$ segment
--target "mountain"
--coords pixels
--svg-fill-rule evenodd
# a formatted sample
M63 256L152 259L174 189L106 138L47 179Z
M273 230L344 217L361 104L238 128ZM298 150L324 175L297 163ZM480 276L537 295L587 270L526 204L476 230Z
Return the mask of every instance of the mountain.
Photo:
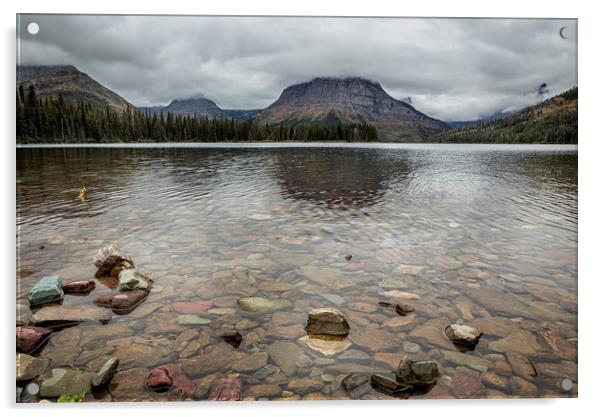
M498 111L494 113L487 116L483 116L475 120L465 121L450 121L446 122L448 126L454 129L477 125L477 124L489 121L502 119L511 116L517 112L511 111Z
M575 87L543 102L526 108L511 116L496 120L489 121L439 134L428 139L432 142L461 143L549 143L576 144L578 140L578 89Z
M248 120L254 117L260 110L226 110L222 109L213 101L202 96L196 96L191 98L181 99L174 99L166 106L142 107L138 108L142 111L149 114L158 114L162 112L165 116L169 112L186 116L193 116L199 118L231 118L238 121Z
M107 105L115 109L124 110L129 107L135 107L116 93L105 87L75 67L70 65L64 65L60 66L17 66L17 86L22 85L26 92L30 85L34 86L36 93L39 97L57 97L61 94L65 100L76 101L81 100L99 106L103 107Z
M276 101L257 115L256 120L273 125L284 123L288 125L313 124L367 123L376 126L380 139L386 141L395 141L420 142L432 135L448 130L447 125L418 111L409 103L394 99L377 83L361 78L316 78L311 81L291 86L285 89Z

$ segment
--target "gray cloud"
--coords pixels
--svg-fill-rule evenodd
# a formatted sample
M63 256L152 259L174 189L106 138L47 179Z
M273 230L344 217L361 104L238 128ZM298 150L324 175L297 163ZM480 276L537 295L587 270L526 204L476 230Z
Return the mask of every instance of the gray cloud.
M443 120L469 120L501 110L518 109L538 101L538 89L544 82L552 95L576 85L577 24L575 20L515 19L282 18L248 17L37 15L21 15L19 26L21 64L72 64L135 104L140 106L165 104L174 98L202 94L214 100L223 108L262 108L274 101L286 86L321 76L360 76L380 82L387 92L398 99L410 96L416 109ZM40 24L40 32L33 37L24 30L32 20ZM568 40L560 38L559 29L567 25Z

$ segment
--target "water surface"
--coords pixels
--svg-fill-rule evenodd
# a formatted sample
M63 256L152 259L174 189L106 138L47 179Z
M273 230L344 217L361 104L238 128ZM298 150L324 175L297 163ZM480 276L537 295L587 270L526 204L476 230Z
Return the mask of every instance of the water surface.
M52 367L94 368L101 356L118 356L122 364L109 389L88 400L169 400L174 395L147 392L138 380L161 363L179 363L185 371L191 360L225 347L218 332L235 327L245 336L240 349L224 352L240 362L281 342L298 345L308 359L292 373L277 372L261 379L248 370L242 370L243 392L260 393L263 386L277 385L266 398L348 398L339 381L350 372L389 372L408 351L414 358L437 360L442 374L435 388L417 398L450 398L462 396L461 384L465 367L485 383L474 392L486 397L576 395L577 367L577 153L575 147L494 145L409 145L254 146L239 145L222 146L17 148L17 230L19 263L17 297L24 295L44 275L59 274L64 281L94 278L93 254L102 246L114 242L131 254L139 270L152 272L156 285L145 303L128 316L114 316L109 324L86 323L57 332L38 354L53 359ZM352 346L342 353L329 358L299 342L308 310L318 307L336 307L348 317ZM462 353L441 334L444 325L455 322L478 325L485 333L474 351ZM202 314L212 321L207 325L179 326L173 302L210 300L218 310ZM289 308L252 317L240 310L235 300L249 294L291 301ZM505 353L510 350L523 351L536 365L539 375L536 379L523 378L510 364ZM402 318L394 312L377 306L378 301L404 302L417 308L415 314ZM112 291L98 280L97 289L87 297L66 296L64 304L92 304L93 299ZM215 370L194 372L194 383L234 371L230 362ZM374 339L385 332L400 343L391 346ZM571 392L564 392L559 385L565 377L575 382ZM371 390L362 398L391 398ZM85 202L77 198L82 185L89 190ZM501 382L498 387L488 382L492 372ZM190 341L179 337L192 328ZM27 318L27 309L22 306L19 314Z

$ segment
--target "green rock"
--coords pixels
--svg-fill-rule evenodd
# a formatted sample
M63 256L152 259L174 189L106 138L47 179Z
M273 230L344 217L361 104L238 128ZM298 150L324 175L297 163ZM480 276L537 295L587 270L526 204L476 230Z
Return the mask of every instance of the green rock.
M321 294L322 297L336 305L339 306L343 305L345 303L345 299L337 294L334 294L329 293L325 294Z
M285 308L290 306L290 301L281 299L270 299L265 297L259 296L245 296L236 301L240 307L244 311L254 313L260 313L269 312Z
M83 391L89 392L91 389L91 381L95 374L91 372L82 371L73 369L56 368L40 376L40 389L39 396L44 397L57 398L65 394L77 395Z
M176 322L181 325L203 325L208 324L212 321L210 319L202 317L195 315L183 314L185 315L178 315Z
M63 281L57 276L45 276L37 282L28 294L28 299L31 306L35 307L46 304L60 302L63 300L64 293L61 286Z
M140 289L149 292L152 287L152 280L146 276L138 272L134 269L123 269L119 274L119 289L122 291L127 291L131 290Z
M407 353L417 353L421 351L421 347L417 343L406 341L402 343L402 346L403 350Z

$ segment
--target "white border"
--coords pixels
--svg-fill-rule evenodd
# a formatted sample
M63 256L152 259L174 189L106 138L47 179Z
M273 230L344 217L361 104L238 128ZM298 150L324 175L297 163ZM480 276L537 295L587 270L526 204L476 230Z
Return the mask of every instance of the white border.
M594 1L583 2L550 0L544 1L507 0L494 2L463 0L398 2L379 0L364 1L348 0L340 1L306 0L290 2L270 0L226 0L206 2L185 0L151 1L102 0L94 1L52 0L21 0L10 3L4 0L1 4L3 58L1 62L2 97L0 111L3 134L0 140L2 187L4 199L1 205L3 221L1 247L5 304L3 325L2 362L2 404L9 415L44 415L57 413L70 416L79 416L84 412L91 417L124 412L144 413L147 417L163 416L173 410L180 416L228 416L234 414L248 416L306 416L310 414L337 414L343 416L371 416L375 410L378 414L431 415L435 413L446 416L499 416L531 414L560 415L587 415L594 409L599 394L601 369L601 339L599 299L602 279L599 261L601 227L600 170L602 151L599 123L602 104L600 53L602 18ZM326 402L221 403L147 404L93 404L86 407L14 407L14 343L13 322L15 242L15 149L14 141L15 17L16 12L27 13L191 14L380 16L503 17L546 17L579 19L579 79L580 89L579 132L579 400L469 400Z

